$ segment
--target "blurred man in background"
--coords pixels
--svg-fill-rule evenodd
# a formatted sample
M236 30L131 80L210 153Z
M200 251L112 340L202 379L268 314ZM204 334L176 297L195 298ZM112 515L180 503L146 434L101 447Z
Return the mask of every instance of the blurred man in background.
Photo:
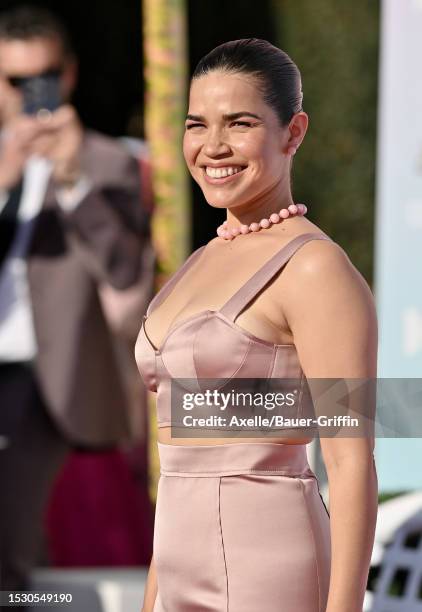
M138 163L116 141L84 128L69 101L77 79L77 64L68 35L59 21L44 9L26 7L0 13L0 562L1 590L21 590L28 587L28 573L36 560L43 511L52 482L72 445L93 448L105 448L128 436L128 426L123 385L116 366L112 340L102 311L98 288L107 284L120 292L136 284L142 272L142 253L148 243L149 218L142 212Z

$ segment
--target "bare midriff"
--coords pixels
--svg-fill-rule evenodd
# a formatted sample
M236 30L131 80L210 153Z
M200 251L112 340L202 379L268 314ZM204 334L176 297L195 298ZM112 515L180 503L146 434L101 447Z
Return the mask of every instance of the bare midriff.
M232 443L234 444L247 442L252 443L268 443L291 444L307 444L311 442L313 438L311 437L304 438L286 437L273 437L265 436L259 437L243 437L205 438L193 438L171 437L172 430L171 426L167 426L158 428L157 440L162 444L179 445L216 445Z

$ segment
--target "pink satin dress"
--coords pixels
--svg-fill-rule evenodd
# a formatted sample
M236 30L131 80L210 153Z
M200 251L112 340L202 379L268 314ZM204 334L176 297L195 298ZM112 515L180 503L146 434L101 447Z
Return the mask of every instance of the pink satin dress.
M320 494L318 480L308 463L305 444L287 444L262 441L206 445L171 445L158 442L160 467L155 518L153 551L158 589L153 612L325 612L330 578L331 551L329 515ZM139 370L148 389L157 393L157 413L158 427L171 425L170 386L172 378L298 378L304 378L295 345L275 344L259 338L235 325L236 317L285 265L298 248L310 240L331 238L322 233L305 233L293 239L266 262L218 311L204 310L174 325L169 331L159 347L152 346L143 324L136 344L135 353ZM179 279L202 253L204 246L193 252L150 303L144 320L169 294Z

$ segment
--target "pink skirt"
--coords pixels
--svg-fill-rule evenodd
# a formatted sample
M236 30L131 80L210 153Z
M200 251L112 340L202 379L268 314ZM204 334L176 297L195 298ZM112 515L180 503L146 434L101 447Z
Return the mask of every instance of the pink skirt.
M308 464L305 445L269 443L241 443L206 446L175 446L158 443L161 472L158 487L153 546L158 588L154 612L324 612L326 607L330 575L330 533L329 516L320 494L317 478Z

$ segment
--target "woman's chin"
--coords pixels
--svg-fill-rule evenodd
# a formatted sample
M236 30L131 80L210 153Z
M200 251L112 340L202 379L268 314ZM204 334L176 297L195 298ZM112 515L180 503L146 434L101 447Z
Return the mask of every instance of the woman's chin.
M238 202L234 200L225 198L226 199L219 199L213 198L210 196L209 198L205 196L205 198L208 204L214 208L219 209L228 209L236 205Z
M208 204L216 208L227 209L232 207L237 206L246 200L243 194L234 195L236 194L230 194L230 196L226 193L219 193L213 192L208 189L204 189L203 192L204 197Z

